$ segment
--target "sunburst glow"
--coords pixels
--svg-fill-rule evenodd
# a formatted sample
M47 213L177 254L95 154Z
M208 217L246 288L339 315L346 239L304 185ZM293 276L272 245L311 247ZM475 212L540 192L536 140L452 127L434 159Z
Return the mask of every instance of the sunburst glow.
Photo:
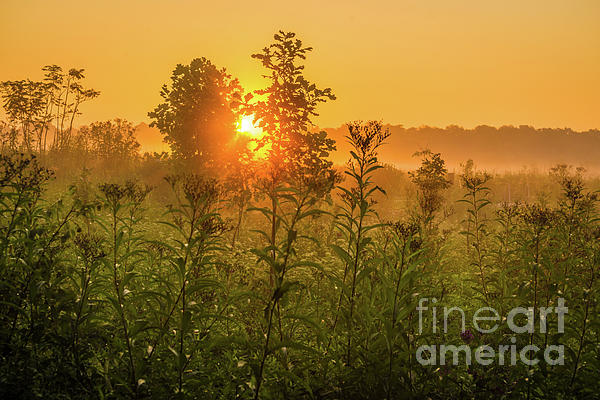
M254 115L247 115L241 117L237 124L239 133L247 135L253 138L259 138L262 134L262 129L254 124Z

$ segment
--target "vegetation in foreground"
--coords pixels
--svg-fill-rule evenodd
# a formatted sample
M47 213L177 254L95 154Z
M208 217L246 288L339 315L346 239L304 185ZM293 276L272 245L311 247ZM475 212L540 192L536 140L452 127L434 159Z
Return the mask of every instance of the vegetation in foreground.
M310 51L290 33L276 34L275 43L254 56L266 67L271 84L257 98L244 94L235 80L203 59L175 69L170 87L163 88L164 102L150 114L172 146L173 155L149 156L143 162L126 157L136 147L127 124L119 120L91 126L76 132L67 121L78 113L63 96L48 98L63 105L51 119L60 121L51 131L47 121L15 113L13 120L22 122L0 157L0 393L3 398L233 398L275 399L316 398L546 399L595 398L599 390L600 353L599 296L600 234L597 181L586 180L583 172L563 165L554 168L535 193L520 197L527 201L499 201L493 189L498 180L516 178L487 175L467 161L459 178L451 179L440 153L421 151L421 167L407 175L381 165L376 158L390 133L377 121L348 123L349 163L340 171L326 158L335 145L324 133L310 130L318 104L335 98L330 89L320 89L305 79L299 62ZM468 318L465 330L454 313L446 332L429 328L443 325L443 313L420 315L417 309L421 298L436 299L436 307L461 307L469 317L480 307L494 307L503 317L514 307L555 307L562 297L568 307L564 332L559 332L557 317L548 315L547 330L516 335L504 325L489 334L476 333ZM496 358L491 364L423 365L415 358L420 345L438 344L537 347L540 354L551 345L565 345L563 366L548 363L503 365ZM49 165L83 153L94 157L95 167L129 159L139 180L102 180L85 170L65 194L56 195ZM230 141L216 142L201 132L217 133L217 139L234 130L236 112L254 116L263 130L262 136L230 146ZM406 191L385 194L386 182L394 184L406 181ZM97 96L97 92L73 87L85 100ZM218 104L210 118L195 113ZM227 98L229 108L209 96L216 93ZM162 181L151 174L175 169ZM47 133L55 139L46 148ZM57 88L65 86L56 76Z

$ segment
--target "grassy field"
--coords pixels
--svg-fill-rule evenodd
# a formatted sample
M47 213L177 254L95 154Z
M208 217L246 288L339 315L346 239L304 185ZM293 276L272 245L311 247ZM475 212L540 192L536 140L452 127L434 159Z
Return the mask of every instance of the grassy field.
M377 164L377 141L365 146L357 142L344 178L332 191L289 185L272 188L260 185L243 201L217 181L191 173L151 179L138 169L136 182L120 178L104 184L96 175L54 177L34 159L24 155L2 155L0 205L1 341L0 389L2 398L259 398L270 399L523 398L542 399L597 398L600 357L599 297L600 233L597 202L598 179L588 179L574 169L558 167L550 174L487 175L467 165L461 175L451 176L435 166L436 154L424 154L422 168L410 174ZM506 318L514 307L534 307L534 329L516 333ZM457 359L433 357L434 346L467 346ZM495 309L500 317L474 325L472 315L483 306ZM568 310L561 325L558 311L538 319L539 307L558 307L562 298ZM481 345L496 350L485 365L474 357ZM444 315L444 307L458 307L465 315L465 326L458 309ZM513 321L525 327L524 312ZM504 345L508 349L503 362L498 348ZM520 351L527 345L536 347L529 353ZM528 366L525 360L537 358L539 362ZM554 351L550 358L543 357L547 349Z

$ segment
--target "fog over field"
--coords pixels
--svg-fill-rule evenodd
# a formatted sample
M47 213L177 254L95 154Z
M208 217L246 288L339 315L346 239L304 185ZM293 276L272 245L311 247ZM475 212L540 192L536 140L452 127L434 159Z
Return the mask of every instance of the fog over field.
M466 129L456 126L441 128L432 127L406 128L399 126L389 126L392 133L387 146L382 149L380 156L382 162L392 164L402 169L414 169L420 161L412 155L416 152L427 148L441 153L450 169L458 170L461 164L472 158L480 168L500 172L521 170L523 167L541 170L547 170L556 164L565 164L585 167L590 173L600 173L600 130L577 132L570 129L538 129L528 126L504 126L500 127L480 126L473 129ZM343 138L345 128L327 129L338 145L338 151L334 156L335 162L344 160L342 154L347 154L348 146Z
M458 171L464 162L471 158L482 169L498 172L516 172L525 169L545 171L557 164L564 164L584 167L590 173L595 175L600 173L600 130L577 131L567 128L545 128L539 129L529 126L505 126L499 127L479 126L469 130L455 125L442 128L425 126L407 128L400 125L385 125L393 133L380 153L380 160L384 163L393 165L400 169L407 170L415 169L419 164L419 159L413 156L415 152L427 149L441 153L451 171ZM168 146L162 142L162 137L159 131L145 123L141 123L136 126L136 135L141 145L140 150L144 152L155 152L168 151ZM329 136L336 141L337 150L332 153L331 158L336 164L345 164L350 146L345 137L347 133L346 126L335 128L325 128Z

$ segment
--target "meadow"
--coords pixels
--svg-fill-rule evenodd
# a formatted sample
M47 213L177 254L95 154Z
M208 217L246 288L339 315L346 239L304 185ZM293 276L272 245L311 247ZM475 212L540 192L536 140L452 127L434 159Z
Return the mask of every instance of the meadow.
M384 195L373 190L385 187L386 175L403 174L389 167L377 170L375 149L357 146L354 161L347 168L348 178L331 193L318 196L291 186L277 191L277 208L273 214L267 192L252 198L237 232L235 202L218 182L193 174L173 175L153 189L138 182L94 183L85 174L74 181L66 195L36 159L23 155L2 156L2 349L1 386L4 398L439 398L595 398L598 388L598 264L600 260L600 226L597 216L597 194L586 188L598 185L564 166L545 176L530 176L532 182L542 182L538 200L504 203L487 187L507 177L492 177L467 169L449 189L432 189L431 155L426 155L414 183L405 175L406 189ZM446 331L432 332L432 313L423 314L425 329L419 334L419 298L437 299L437 308L459 306L470 316L479 307L492 306L503 315L512 307L554 306L563 297L568 307L564 332L558 334L555 317L549 317L547 332L515 335L504 324L493 334L476 333L467 317L467 334L454 314ZM416 349L423 344L441 343L470 346L511 344L510 337L517 337L517 347L535 343L542 353L546 346L564 344L564 365L499 365L497 361L487 366L465 363L424 366L415 361ZM440 327L443 323L441 310L435 319ZM274 225L276 241L270 241Z
M197 398L208 399L598 399L600 363L600 260L599 177L565 164L540 172L487 173L466 156L459 172L449 173L442 153L424 149L415 155L420 167L407 172L381 163L377 158L391 136L382 121L349 122L346 126L347 164L334 165L328 158L337 145L312 123L318 104L335 98L331 89L321 89L304 78L302 61L310 50L291 33L279 32L270 46L254 56L266 69L270 86L253 94L244 94L236 80L204 58L176 67L161 93L164 101L148 114L169 145L172 153L139 155L131 124L119 119L73 128L79 104L99 94L82 86L83 71L47 67L44 82L3 82L3 99L11 120L1 127L0 185L0 398L91 399ZM260 133L242 134L239 124L251 115ZM452 352L434 355L441 344Z

